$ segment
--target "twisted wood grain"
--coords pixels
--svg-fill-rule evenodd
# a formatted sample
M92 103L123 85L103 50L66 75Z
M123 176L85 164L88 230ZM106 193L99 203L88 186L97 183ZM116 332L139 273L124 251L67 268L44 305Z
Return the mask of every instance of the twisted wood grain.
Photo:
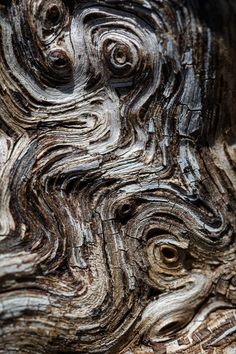
M0 57L0 173L1 177L0 214L0 353L117 353L130 354L153 353L234 353L236 349L236 327L235 188L236 184L235 169L235 64L236 34L234 28L236 9L233 1L142 0L120 1L11 0L0 2Z

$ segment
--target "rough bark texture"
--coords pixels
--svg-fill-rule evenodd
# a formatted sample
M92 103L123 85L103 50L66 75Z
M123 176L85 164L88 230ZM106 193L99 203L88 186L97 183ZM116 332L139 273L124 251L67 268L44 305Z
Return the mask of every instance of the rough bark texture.
M46 0L1 0L0 5L0 59L0 171L1 177L0 224L0 353L113 353L134 354L236 353L236 300L235 211L236 205L235 144L236 140L235 101L236 20L235 1L211 0L152 0L115 1L109 0L80 1Z

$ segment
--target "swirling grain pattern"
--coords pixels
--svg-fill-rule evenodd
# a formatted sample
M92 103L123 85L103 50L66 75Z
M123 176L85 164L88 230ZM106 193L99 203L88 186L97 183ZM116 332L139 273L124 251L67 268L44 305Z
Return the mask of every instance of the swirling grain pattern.
M0 2L0 153L0 279L0 353L30 353L41 354L86 353L161 354L236 353L236 259L235 229L236 187L235 164L236 160L235 109L233 102L235 92L234 67L236 35L233 30L236 17L234 1L144 0L121 1L105 0L12 0Z

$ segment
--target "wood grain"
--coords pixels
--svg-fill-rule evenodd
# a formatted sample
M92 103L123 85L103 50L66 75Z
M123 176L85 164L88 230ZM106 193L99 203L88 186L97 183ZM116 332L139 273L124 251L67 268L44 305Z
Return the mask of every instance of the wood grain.
M236 258L235 254L236 162L236 56L235 1L147 0L118 1L108 0L81 1L51 0L0 0L0 9L0 287L0 353L70 354L77 353L169 354L236 353Z

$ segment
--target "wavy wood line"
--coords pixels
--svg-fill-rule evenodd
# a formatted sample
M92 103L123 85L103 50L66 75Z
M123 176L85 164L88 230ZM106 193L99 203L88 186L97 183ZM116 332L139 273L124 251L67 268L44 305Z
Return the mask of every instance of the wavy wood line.
M235 241L236 179L235 171L236 157L236 66L236 6L234 0L134 0L130 1L96 0L0 0L0 284L0 353L7 354L89 354L188 354L213 353L232 354L236 352L236 245Z

